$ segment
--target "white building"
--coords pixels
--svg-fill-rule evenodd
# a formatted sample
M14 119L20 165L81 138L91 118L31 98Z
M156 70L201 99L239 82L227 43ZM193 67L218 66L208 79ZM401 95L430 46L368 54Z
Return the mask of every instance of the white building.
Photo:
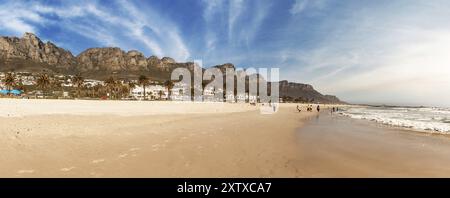
M98 85L99 85L103 86L104 84L104 82L99 80L87 79L85 80L83 85L85 85L87 87L94 87Z
M145 87L146 97L145 99L151 99L149 100L156 99L160 99L164 100L168 98L168 93L167 88L161 85L150 85ZM144 99L144 90L143 86L138 86L133 89L130 92L131 97L135 99L142 100Z
M208 87L203 90L203 99L204 101L208 101L213 102L213 101L217 102L225 100L223 98L223 94L224 92L222 88L216 89L213 87ZM218 97L214 96L217 94L218 94Z
M180 82L176 82L178 83L174 83L174 87L172 89L171 98L172 100L181 101L190 101L191 99L190 94L191 90L187 84Z

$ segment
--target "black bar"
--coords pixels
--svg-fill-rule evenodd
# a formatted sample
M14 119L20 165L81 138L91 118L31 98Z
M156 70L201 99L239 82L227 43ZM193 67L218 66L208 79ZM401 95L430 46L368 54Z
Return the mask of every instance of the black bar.
M23 190L30 192L58 192L62 191L71 193L90 192L96 192L112 194L122 194L126 195L138 193L153 194L201 195L206 196L210 196L240 194L271 195L299 193L313 193L317 195L331 193L372 194L378 194L382 195L385 191L395 192L401 194L425 194L441 192L447 193L450 188L450 179L240 179L232 179L228 178L222 179L207 179L203 178L195 179L170 179L163 178L159 179L0 179L0 192L6 191L19 192ZM186 190L185 186L194 185L209 185L212 187L207 195L205 192L178 192L180 185ZM271 188L267 188L269 182ZM257 192L251 192L257 190Z

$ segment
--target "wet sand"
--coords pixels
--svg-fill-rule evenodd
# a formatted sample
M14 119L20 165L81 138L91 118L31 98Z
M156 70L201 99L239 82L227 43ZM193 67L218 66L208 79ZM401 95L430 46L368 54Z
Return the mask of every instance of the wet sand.
M450 136L440 135L435 135L389 127L365 120L356 120L346 117L336 115L332 116L328 114L322 114L319 116L310 118L310 122L298 130L297 137L299 147L301 153L298 166L303 167L303 176L308 177L450 177Z

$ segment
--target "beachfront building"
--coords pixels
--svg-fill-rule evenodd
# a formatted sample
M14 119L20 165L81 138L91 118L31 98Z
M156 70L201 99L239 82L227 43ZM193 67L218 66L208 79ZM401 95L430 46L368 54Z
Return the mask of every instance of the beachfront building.
M35 80L35 77L31 74L33 73L25 72L16 72L18 73L13 73L15 76L15 80L16 78L17 82L21 82L22 85L30 86L34 84ZM4 79L6 75L6 73L2 72L0 72L0 79Z
M203 90L203 101L214 102L218 102L223 101L223 93L224 93L222 88L215 89L214 87L208 87ZM219 98L215 97L216 94L219 94Z
M90 79L86 79L85 78L84 83L83 85L87 87L94 87L100 85L100 86L104 86L104 82L99 80Z
M226 95L226 101L232 102L232 103L236 102L240 102L244 101L244 102L249 100L249 95L248 93L242 94L241 94L234 95L234 93L230 93Z
M166 100L168 97L168 93L167 88L161 85L150 85L145 87L145 99L144 96L144 90L143 86L137 86L133 89L130 91L130 95L133 99L142 100L146 99L149 100Z
M176 82L173 87L172 90L171 96L171 100L180 101L186 101L191 100L191 97L189 93L191 92L191 90L188 85L182 82Z

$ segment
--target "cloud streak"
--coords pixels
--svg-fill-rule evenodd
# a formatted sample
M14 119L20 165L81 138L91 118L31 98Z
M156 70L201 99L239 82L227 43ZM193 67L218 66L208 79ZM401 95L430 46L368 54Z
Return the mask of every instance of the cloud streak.
M108 46L117 46L132 49L133 47L120 40L124 40L122 36L127 36L127 40L134 40L141 43L146 47L148 54L160 56L170 56L179 61L185 61L190 57L190 53L185 44L175 24L170 20L158 15L156 11L150 10L153 14L149 17L141 12L133 3L125 1L117 1L117 7L120 6L122 13L127 13L119 17L114 14L116 7L110 8L105 8L94 1L88 1L76 3L64 4L60 6L45 5L38 3L6 3L11 8L0 11L0 19L3 24L2 27L7 30L13 32L17 35L21 35L25 32L32 32L39 33L39 25L46 24L56 24L59 26ZM48 15L57 16L58 19L47 18L42 15ZM152 31L154 37L149 36L146 30L148 29ZM158 18L158 21L153 20L152 18ZM148 7L147 11L152 8Z

